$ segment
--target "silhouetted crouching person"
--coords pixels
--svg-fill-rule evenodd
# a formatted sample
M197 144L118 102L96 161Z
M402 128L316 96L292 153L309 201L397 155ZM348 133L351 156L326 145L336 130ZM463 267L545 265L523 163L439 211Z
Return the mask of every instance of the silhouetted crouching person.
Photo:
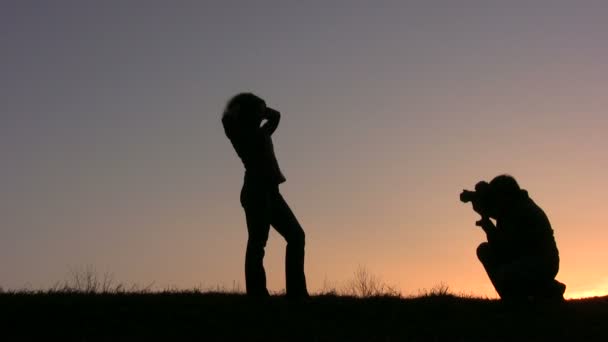
M494 178L490 183L483 182L477 183L475 192L464 191L461 195L463 202L472 202L474 208L482 217L476 224L484 230L488 241L478 245L477 254L496 290L502 299L513 300L534 298L539 299L563 299L565 285L555 280L559 267L559 255L550 222L544 212L528 195L526 190L521 189L513 177L506 175L502 175ZM490 219L496 219L496 226Z
M228 103L222 119L225 132L245 167L244 185L241 192L240 201L245 211L248 233L245 267L247 295L265 297L269 295L266 285L266 278L263 262L270 226L271 224L286 241L286 291L288 297L299 298L308 297L304 269L305 234L298 221L279 191L279 185L286 180L280 169L275 155L271 136L278 127L280 116L279 112L267 106L264 100L250 93L243 93L235 96Z

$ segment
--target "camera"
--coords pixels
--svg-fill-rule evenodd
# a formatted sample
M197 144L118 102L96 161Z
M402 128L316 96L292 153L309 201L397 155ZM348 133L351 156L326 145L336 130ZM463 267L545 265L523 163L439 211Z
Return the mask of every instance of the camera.
M466 203L474 201L478 195L475 191L465 190L464 189L460 195L460 201L464 203Z
M475 191L463 190L460 194L460 201L464 203L472 202L473 209L483 217L488 217L488 209L491 205L490 190L490 184L484 181L482 181L477 183L475 187Z

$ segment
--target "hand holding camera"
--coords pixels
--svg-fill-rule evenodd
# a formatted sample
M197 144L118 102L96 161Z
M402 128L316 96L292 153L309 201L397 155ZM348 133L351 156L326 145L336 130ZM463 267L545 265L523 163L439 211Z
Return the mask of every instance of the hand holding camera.
M481 216L481 219L476 222L476 226L481 227L485 232L496 228L494 224L490 219L491 205L492 203L490 193L490 185L484 181L476 183L475 191L463 190L460 195L460 202L467 203L471 202L474 210Z

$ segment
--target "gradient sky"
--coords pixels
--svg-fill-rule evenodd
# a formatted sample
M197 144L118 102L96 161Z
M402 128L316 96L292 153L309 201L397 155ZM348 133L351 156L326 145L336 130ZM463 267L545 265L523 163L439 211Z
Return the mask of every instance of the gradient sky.
M65 279L71 270L91 266L126 283L181 288L244 285L243 263L246 238L244 215L238 201L243 169L220 125L220 116L227 99L239 91L253 91L284 114L274 139L277 155L288 181L280 188L307 232L306 267L310 290L317 291L325 285L341 286L361 264L408 295L444 282L454 291L494 297L494 291L475 255L475 248L486 237L474 224L478 216L458 199L459 191L503 172L513 174L551 218L562 260L558 279L568 284L567 297L608 293L608 233L605 222L608 109L608 4L604 1L145 1L11 1L0 4L0 285L5 288L45 288ZM284 243L273 230L267 250L266 264L270 290L282 290Z

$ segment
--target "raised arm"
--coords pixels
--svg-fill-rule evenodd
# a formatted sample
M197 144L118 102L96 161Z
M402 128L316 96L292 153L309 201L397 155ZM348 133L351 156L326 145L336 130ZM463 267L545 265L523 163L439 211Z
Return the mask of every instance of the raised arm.
M280 112L272 108L268 107L261 118L266 119L266 121L261 127L261 128L266 134L271 135L275 132L278 127L280 120L280 116L281 118Z
M492 221L489 218L485 217L480 220L476 222L476 225L482 228L486 234L488 242L495 245L502 243L503 237L500 230L498 230Z

